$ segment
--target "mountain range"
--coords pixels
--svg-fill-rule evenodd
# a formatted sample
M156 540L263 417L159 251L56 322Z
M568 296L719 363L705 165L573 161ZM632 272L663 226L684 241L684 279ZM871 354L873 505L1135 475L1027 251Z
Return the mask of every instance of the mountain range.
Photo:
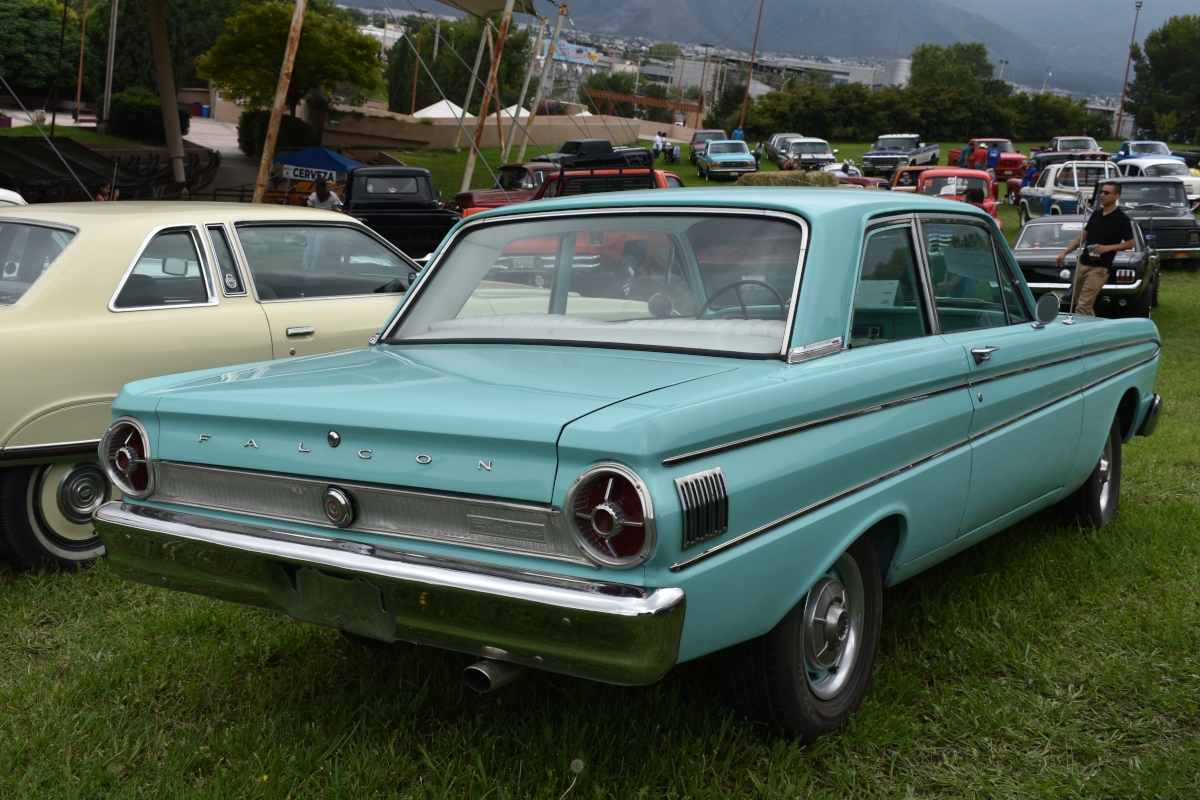
M758 47L760 53L880 60L908 56L918 44L983 41L994 61L1006 59L1005 79L1039 88L1050 69L1050 87L1091 94L1119 95L1134 18L1134 0L856 0L764 0ZM752 44L759 5L758 0L569 0L570 19L582 40L589 33L640 37L684 43L707 43L748 51ZM1172 15L1198 12L1196 0L1149 0L1142 9L1138 23L1138 41ZM348 0L364 7L380 7L384 0ZM544 13L552 15L554 10L548 0L534 0ZM400 15L412 9L394 0L388 4ZM441 13L456 13L433 1L427 7ZM565 28L567 38L572 36L570 23Z

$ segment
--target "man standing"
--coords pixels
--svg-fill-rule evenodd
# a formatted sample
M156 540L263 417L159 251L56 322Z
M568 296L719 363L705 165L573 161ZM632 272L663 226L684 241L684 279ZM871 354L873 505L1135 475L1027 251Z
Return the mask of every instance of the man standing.
M1093 307L1100 290L1109 279L1109 271L1114 261L1116 252L1132 249L1135 245L1131 220L1117 205L1121 191L1120 183L1105 183L1100 187L1099 196L1101 207L1092 213L1083 230L1059 256L1056 260L1056 265L1061 268L1067 255L1077 248L1086 244L1078 259L1074 289L1077 298L1075 309L1078 314L1095 316Z

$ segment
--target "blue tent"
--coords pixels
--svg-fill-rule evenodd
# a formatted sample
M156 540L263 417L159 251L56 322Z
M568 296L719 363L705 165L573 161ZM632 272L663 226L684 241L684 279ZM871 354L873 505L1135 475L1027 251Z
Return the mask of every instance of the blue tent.
M273 163L296 168L308 169L325 172L345 173L363 165L359 162L352 160L324 147L317 147L278 156L273 159Z

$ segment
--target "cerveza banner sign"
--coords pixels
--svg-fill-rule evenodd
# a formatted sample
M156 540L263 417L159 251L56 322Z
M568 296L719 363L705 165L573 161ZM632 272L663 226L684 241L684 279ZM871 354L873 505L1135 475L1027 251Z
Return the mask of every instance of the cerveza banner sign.
M285 179L302 181L314 181L319 178L323 178L330 182L335 182L337 173L332 170L328 170L306 167L287 165L283 165L283 176Z

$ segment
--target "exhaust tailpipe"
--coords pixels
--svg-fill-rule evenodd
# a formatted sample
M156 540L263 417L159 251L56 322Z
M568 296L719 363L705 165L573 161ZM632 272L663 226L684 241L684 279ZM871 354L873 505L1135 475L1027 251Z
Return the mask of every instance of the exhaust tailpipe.
M516 664L488 659L484 659L464 669L463 677L466 685L475 692L482 695L513 682L524 673L524 668Z

